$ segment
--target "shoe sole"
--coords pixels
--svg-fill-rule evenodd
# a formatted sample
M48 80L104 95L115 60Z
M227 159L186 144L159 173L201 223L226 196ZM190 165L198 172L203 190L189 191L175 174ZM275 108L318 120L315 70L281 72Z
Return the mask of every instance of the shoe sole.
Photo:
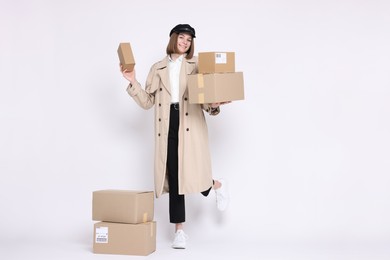
M172 246L173 249L185 249L185 247L176 246Z

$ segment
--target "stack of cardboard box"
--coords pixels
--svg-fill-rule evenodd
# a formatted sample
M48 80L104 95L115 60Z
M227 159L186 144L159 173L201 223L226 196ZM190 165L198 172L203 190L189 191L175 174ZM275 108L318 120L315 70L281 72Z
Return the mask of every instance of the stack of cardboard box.
M193 104L216 103L237 100L244 100L244 91L243 72L235 72L235 52L200 52L198 56L198 74L190 75L188 76L188 80L189 102Z
M154 215L154 193L150 191L105 190L93 191L92 219L100 222L94 223L94 234L93 253L110 254L141 255L145 256L150 254L156 250L156 223L153 219Z

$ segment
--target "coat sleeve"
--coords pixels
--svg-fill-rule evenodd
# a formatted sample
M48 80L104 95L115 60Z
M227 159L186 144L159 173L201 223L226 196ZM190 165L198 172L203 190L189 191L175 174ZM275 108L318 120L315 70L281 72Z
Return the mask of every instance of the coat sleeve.
M127 91L130 96L134 99L139 106L145 109L149 109L154 105L155 97L155 93L157 89L158 85L158 76L156 73L156 69L153 65L149 72L144 90L141 85L138 81L133 84L134 85L129 84L128 88L127 86Z

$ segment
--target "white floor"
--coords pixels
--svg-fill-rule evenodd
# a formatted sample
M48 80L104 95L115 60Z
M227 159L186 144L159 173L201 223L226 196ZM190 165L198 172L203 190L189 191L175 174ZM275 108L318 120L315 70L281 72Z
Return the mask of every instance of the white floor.
M318 226L300 225L299 219L292 214L284 216L282 220L276 219L273 223L269 218L261 218L262 214L256 214L249 218L247 214L235 208L238 204L233 198L230 209L222 214L217 211L214 204L213 198L205 199L200 196L188 196L188 222L185 227L189 238L186 250L175 250L170 247L173 231L173 224L168 224L167 209L167 197L156 200L157 242L156 251L150 255L145 257L136 256L110 255L93 254L92 250L93 232L93 222L90 215L90 201L86 200L79 208L75 203L73 209L77 214L72 213L70 206L60 213L54 211L44 219L45 211L38 211L40 218L25 220L24 215L19 218L2 216L4 221L0 221L0 260L63 260L138 259L200 260L207 259L213 259L224 260L229 259L294 260L390 260L390 239L386 227L382 225L384 231L373 229L369 232L362 221L350 227L357 227L347 232L341 228L349 223L339 222L333 223L333 229L329 228L329 232L324 232L324 228L320 230ZM275 212L268 212L274 216L278 216Z
M74 260L103 259L168 259L172 260L177 259L183 260L200 259L256 259L285 260L320 260L324 259L339 260L386 260L390 259L390 245L389 241L323 241L316 240L308 241L262 241L248 238L248 240L239 239L234 236L216 239L212 234L202 239L199 237L188 240L188 248L184 250L175 250L170 248L170 241L166 238L158 237L156 251L147 257L115 255L103 255L93 254L91 245L89 240L75 241L45 240L32 241L32 239L22 239L18 241L5 241L0 246L0 259L7 260L37 259L44 260L70 259Z

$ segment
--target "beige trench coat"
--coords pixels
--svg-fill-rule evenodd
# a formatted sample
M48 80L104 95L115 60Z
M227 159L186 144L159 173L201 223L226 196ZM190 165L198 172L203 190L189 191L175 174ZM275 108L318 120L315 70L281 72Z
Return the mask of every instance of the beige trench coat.
M179 86L180 106L179 147L178 146L179 160L179 194L185 194L202 192L208 189L212 186L212 173L208 139L208 132L204 114L204 110L211 111L211 108L207 105L189 104L188 100L187 79L187 75L197 73L197 59L194 57L188 60L184 58L182 63ZM167 159L167 143L169 127L170 103L171 99L170 92L170 84L168 68L168 57L156 63L151 67L144 90L138 81L127 88L127 92L136 102L140 106L145 109L150 109L154 104L155 110L155 130L154 134L155 142L154 167L154 177L156 197L160 197L163 194L169 192L166 163Z

